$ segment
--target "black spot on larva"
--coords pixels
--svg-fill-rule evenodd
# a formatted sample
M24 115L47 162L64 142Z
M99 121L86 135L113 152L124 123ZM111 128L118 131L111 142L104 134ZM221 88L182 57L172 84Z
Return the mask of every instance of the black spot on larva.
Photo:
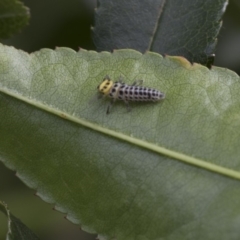
M139 94L142 95L143 95L143 92L140 91Z
M128 98L133 99L133 97L131 96Z
M147 94L147 92L144 92L144 96L148 95Z
M133 92L131 91L128 93L131 95L133 95Z
M135 91L134 94L137 95L138 95L138 91Z
M114 84L115 89L118 85L119 84Z
M114 88L113 87L112 92L116 92L116 89Z
M148 95L148 99L151 99L151 95L149 91Z
M156 96L156 94L154 93L152 93L152 96Z
M139 99L142 99L142 97L139 97Z
M125 94L128 94L128 92L129 91L125 90Z
M111 98L113 95L112 93L109 94Z
M135 100L138 100L138 97L135 97Z
M143 88L141 87L139 88L140 92Z
M120 87L121 89L125 87L125 85L123 85Z
M129 87L126 87L126 89L127 91Z
M117 96L119 97L117 98L121 100L123 98L121 96Z
M130 90L133 90L133 87L130 87Z
M123 91L121 89L119 92L120 95L123 95Z

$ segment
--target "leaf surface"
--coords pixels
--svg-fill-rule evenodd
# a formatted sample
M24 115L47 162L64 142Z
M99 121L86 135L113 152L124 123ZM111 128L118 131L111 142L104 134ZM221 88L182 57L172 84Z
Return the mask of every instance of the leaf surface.
M104 52L100 53L82 50L78 53L64 47L54 50L45 49L30 55L12 48L0 45L0 52L0 159L7 166L17 171L17 175L31 188L37 189L38 195L47 202L55 204L57 209L67 214L68 219L90 232L96 232L107 239L115 238L119 240L144 239L208 239L239 239L240 207L240 173L239 148L240 136L238 131L240 123L239 76L228 70L215 67L211 70L198 64L191 65L186 59L178 57L164 57L150 52L143 55L133 50L120 50L113 53ZM128 113L123 102L117 102L108 116L105 111L109 103L108 99L93 100L97 87L107 73L114 81L121 75L128 84L137 79L143 79L146 86L158 89L166 94L165 101L157 103L131 103L132 111Z
M130 0L117 1L111 0L99 0L97 9L95 15L95 26L93 30L94 43L99 51L112 51L113 49L130 48L135 49L143 53L149 50L162 54L183 56L192 62L197 62L206 65L210 64L213 59L218 34L221 27L221 20L222 16L225 11L228 1L224 0L213 1L209 0L204 1L194 0L156 0L142 0L144 1Z

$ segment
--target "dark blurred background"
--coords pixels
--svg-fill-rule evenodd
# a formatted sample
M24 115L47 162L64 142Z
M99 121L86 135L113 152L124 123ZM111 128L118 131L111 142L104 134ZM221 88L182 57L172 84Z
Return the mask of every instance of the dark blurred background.
M46 1L34 0L21 0L30 10L30 16L31 14L29 25L22 30L22 32L3 42L5 44L10 45L28 52L36 51L42 48L53 48L62 46L72 48L77 51L79 47L86 49L95 49L91 39L91 31L90 27L93 26L94 10L96 6L96 0L50 0Z
M231 0L228 6L225 14L223 17L223 24L219 34L217 47L216 52L216 56L214 65L217 66L230 69L234 71L239 75L240 75L240 1L238 0Z
M18 34L9 39L3 41L4 44L13 46L28 52L36 51L42 48L54 48L58 46L70 47L77 51L79 47L90 50L96 49L91 39L91 32L90 27L94 25L93 19L94 17L94 9L96 6L96 0L50 0L46 1L34 0L24 0L25 5L30 8L31 16L29 25ZM43 240L48 240L52 239L63 240L69 239L74 240L86 240L95 239L95 235L89 234L80 230L79 226L77 226L64 219L64 215L56 211L52 210L53 206L44 202L39 198L34 195L34 191L26 187L15 175L15 173L9 170L0 162L0 170L1 182L6 184L0 184L0 199L6 202L13 214L19 218L37 234ZM214 65L230 69L240 74L240 0L232 0L228 6L225 14L223 18L223 25L219 35L215 61ZM5 239L7 228L7 222L5 216L0 213L0 239Z

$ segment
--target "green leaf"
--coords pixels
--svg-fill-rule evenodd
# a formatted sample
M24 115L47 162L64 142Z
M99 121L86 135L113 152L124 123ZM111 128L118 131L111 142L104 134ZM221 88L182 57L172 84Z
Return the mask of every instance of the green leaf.
M149 50L163 54L183 56L192 62L198 62L207 65L209 61L213 60L213 54L215 51L216 41L221 25L221 20L222 16L225 11L228 0L222 0L215 1L209 0L204 1L192 0L184 1L180 0L156 1L143 0L145 1L129 0L120 1L108 0L99 0L97 10L95 14L95 26L93 30L94 43L99 51L112 51L113 49L132 48L142 52L145 52Z
M30 55L12 48L0 45L0 158L6 166L17 171L17 175L30 187L36 189L40 197L47 202L55 204L58 210L67 214L67 218L89 232L96 232L107 239L115 238L119 240L145 239L224 240L238 240L240 235L240 187L239 134L240 120L239 76L228 70L215 67L211 70L198 64L191 65L186 59L179 57L163 57L155 53L149 52L143 55L133 50L120 50L113 53L88 51L82 50L78 53L64 47L54 50L45 49ZM157 103L131 103L132 111L128 113L123 102L117 102L108 116L105 111L109 103L108 99L94 99L96 88L106 74L115 80L121 75L129 85L136 79L144 79L144 85L158 89L166 94L165 101Z
M27 25L30 17L29 9L23 5L20 1L16 0L1 0L0 3L0 39L9 37L17 32L19 32L23 27Z
M8 229L7 238L5 239L12 240L35 240L40 239L28 228L17 218L13 215L11 213L8 208L6 204L0 201L0 209L8 218Z

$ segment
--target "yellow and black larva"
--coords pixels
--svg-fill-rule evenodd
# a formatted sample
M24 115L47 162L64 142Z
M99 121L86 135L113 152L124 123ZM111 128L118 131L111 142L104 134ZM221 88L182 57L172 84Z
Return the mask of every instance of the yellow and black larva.
M128 110L130 110L129 103L127 102L132 101L159 101L165 98L165 94L155 89L146 87L142 87L143 80L139 80L135 81L132 85L126 85L128 84L122 82L122 78L120 76L119 81L113 82L108 75L106 76L105 76L102 82L97 88L100 94L100 98L102 96L107 96L113 99L107 109L107 115L110 111L110 109L113 104L117 99L119 100L123 100L126 104Z

